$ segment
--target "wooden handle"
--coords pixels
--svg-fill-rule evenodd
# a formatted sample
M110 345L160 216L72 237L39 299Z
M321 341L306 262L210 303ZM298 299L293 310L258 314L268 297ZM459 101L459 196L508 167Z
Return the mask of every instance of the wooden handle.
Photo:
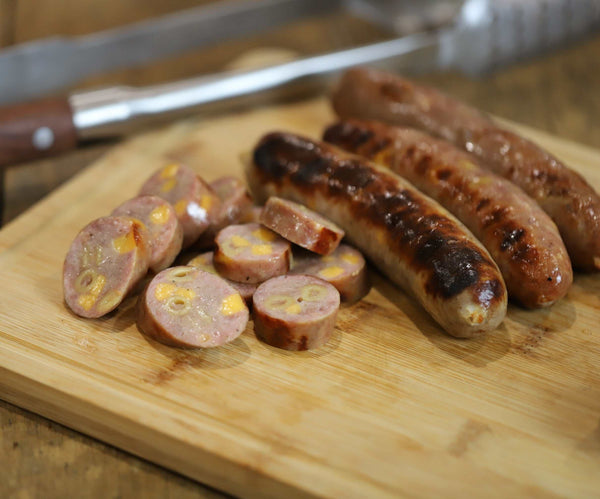
M66 98L62 99L49 99L0 108L0 169L24 161L55 155L77 147L77 136L71 108Z

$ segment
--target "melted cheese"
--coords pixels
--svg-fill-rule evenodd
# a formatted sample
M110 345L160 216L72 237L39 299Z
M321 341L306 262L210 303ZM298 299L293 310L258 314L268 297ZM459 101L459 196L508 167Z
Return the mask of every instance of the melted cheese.
M169 209L167 204L156 207L149 215L150 222L156 225L162 225L166 223L169 217Z
M162 170L160 174L160 178L165 179L175 176L179 169L179 165L175 163L167 166Z
M272 253L272 246L269 244L260 244L256 245L253 245L251 250L253 255L268 255Z
M121 254L127 253L133 250L137 247L136 241L132 229L128 233L122 236L118 237L113 240L113 246L116 251Z
M240 295L237 293L229 296L223 299L220 310L222 315L228 316L233 315L245 309L246 307L244 302Z
M318 272L319 276L321 276L327 279L332 278L338 277L340 275L344 272L344 268L337 266L331 266L323 269Z

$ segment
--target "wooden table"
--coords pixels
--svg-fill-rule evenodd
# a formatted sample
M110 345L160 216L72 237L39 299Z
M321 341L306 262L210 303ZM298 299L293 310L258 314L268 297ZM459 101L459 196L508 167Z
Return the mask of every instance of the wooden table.
M0 497L66 497L86 495L96 497L138 496L143 497L222 497L221 493L206 487L4 402L0 402L0 458L4 465L0 467ZM470 80L455 74L431 75L421 79L497 115L551 132L559 136L600 148L600 93L600 35L551 55L508 69L478 80ZM7 206L5 221L10 220L111 147L110 143L87 147L64 157L10 169L7 177ZM183 76L189 72L215 70L227 55L238 53L243 45L233 43L202 54L201 62L184 57L156 67L143 75L138 83ZM318 50L311 26L305 26L286 38L279 34L267 41L309 53ZM327 41L332 46L353 38L361 42L377 37L373 32L355 29L355 36L345 35L332 36ZM131 81L132 75L124 72L111 78ZM253 39L249 46L259 46L261 42ZM110 81L98 80L89 84Z

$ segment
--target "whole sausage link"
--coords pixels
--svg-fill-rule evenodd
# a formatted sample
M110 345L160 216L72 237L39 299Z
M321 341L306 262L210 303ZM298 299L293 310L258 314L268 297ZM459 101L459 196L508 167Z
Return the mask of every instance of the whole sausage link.
M465 227L441 206L415 189L410 183L365 159L347 154L329 145L290 134L274 133L266 136L258 143L246 171L248 182L255 197L262 200L274 195L300 202L326 216L345 230L349 239L393 281L416 298L447 333L458 337L471 337L497 327L505 316L507 296L505 285L498 268L487 252Z
M486 247L502 271L510 297L529 308L548 306L564 296L572 284L573 276L570 259L555 225L545 212L519 188L505 179L478 167L476 159L447 142L433 138L414 129L391 127L381 123L347 120L329 127L324 134L325 140L346 150L369 158L401 175L423 192L436 200L463 222Z
M375 119L395 125L408 126L420 129L430 134L447 140L477 157L483 166L515 183L534 199L555 222L566 246L574 266L583 270L600 270L600 198L594 189L577 173L566 166L550 154L530 141L498 126L481 112L434 89L417 85L401 77L379 71L356 68L345 73L332 97L335 110L341 118Z

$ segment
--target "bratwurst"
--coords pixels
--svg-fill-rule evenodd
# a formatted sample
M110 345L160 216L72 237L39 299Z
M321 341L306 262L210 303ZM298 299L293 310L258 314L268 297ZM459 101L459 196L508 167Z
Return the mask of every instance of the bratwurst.
M415 185L420 190L440 203L466 225L488 250L501 270L510 297L529 308L548 306L564 296L571 286L573 277L571 265L566 249L555 225L545 212L519 188L507 180L479 167L472 156L448 143L413 129L392 127L380 123L349 120L330 126L323 135L325 140L348 151L367 157L399 174Z
M407 80L391 74L377 71L357 68L345 73L332 97L335 110L341 118L373 119L396 125L413 127L449 141L471 153L480 160L480 165L510 180L532 197L555 222L566 246L574 266L582 270L600 270L600 198L593 188L577 173L568 168L557 159L530 141L498 126L481 112L433 89L416 85Z
M447 333L459 337L472 337L497 327L505 316L507 297L505 285L499 270L487 251L459 221L436 202L421 193L401 177L363 158L345 153L330 145L287 133L271 133L260 140L247 167L246 173L251 192L259 201L275 195L299 202L324 215L344 229L348 238L394 282L417 299Z

